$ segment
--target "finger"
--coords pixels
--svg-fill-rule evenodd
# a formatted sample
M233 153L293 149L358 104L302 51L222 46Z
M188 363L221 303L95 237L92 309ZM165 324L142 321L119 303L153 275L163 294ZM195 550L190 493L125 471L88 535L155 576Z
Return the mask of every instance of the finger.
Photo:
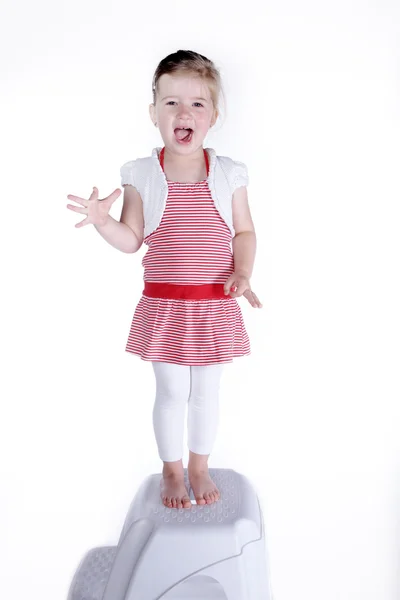
M87 199L86 199L73 195L69 194L71 195L67 195L67 198L83 206L87 207L88 202Z
M98 188L94 186L91 194L89 200L94 200L98 199Z
M79 228L89 223L90 222L88 217L85 218L85 219L80 222L76 224L75 225L76 228Z
M248 289L250 292L250 288L244 283L239 283L239 285L232 291L231 292L231 297L236 298L242 296Z
M240 294L238 292L238 288L235 284L234 286L232 286L229 292L229 294L232 298L236 298L240 296Z
M84 214L87 214L87 208L83 207L83 208L73 205L67 204L67 208L73 211Z
M234 283L234 279L233 278L229 278L225 283L224 286L224 290L225 294L228 294L230 291Z
M256 294L253 293L253 296L257 305L257 307L262 308L262 304L256 295Z
M226 282L224 285L224 292L226 295L230 293L231 289L233 286L235 282L235 278L230 277Z
M244 294L247 290L251 292L251 290L247 284L245 283L240 283L236 291L236 294L240 296Z
M117 187L107 198L103 199L110 202L110 204L114 203L117 198L121 195L122 190L118 188Z
M262 308L262 304L261 303L257 297L253 292L252 294L254 303L251 305L254 306L256 308Z
M246 293L245 291L244 296L253 307L257 307L257 305L254 295L251 291L252 290L246 290Z

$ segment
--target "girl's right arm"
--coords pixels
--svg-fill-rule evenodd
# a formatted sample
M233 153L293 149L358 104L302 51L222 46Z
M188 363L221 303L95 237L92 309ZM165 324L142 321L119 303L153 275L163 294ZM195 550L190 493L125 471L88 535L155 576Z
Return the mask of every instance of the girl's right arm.
M85 219L74 226L81 227L89 224L93 224L102 237L111 245L123 252L128 253L134 253L138 251L143 242L144 221L142 200L138 191L132 185L124 185L124 200L121 214L120 221L116 220L108 214L112 204L120 196L121 190L117 189L105 199L99 201L97 188L93 188L93 192L88 200L72 195L68 195L69 200L73 200L82 206L82 208L71 205L67 205L68 209L87 215Z
M141 197L138 191L132 185L124 185L124 194L123 205L121 213L120 221L117 221L109 215L105 224L101 225L95 224L95 228L106 241L116 248L127 253L134 253L139 250L143 242L144 221L143 214L143 206Z

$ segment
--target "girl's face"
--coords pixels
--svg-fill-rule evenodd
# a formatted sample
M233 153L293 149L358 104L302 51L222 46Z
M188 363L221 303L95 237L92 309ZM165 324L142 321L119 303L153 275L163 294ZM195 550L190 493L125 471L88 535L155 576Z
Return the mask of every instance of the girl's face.
M173 74L163 74L158 81L158 89L156 99L156 105L150 104L150 114L153 124L157 123L165 146L180 154L190 154L202 145L208 130L215 124L218 114L213 104L209 88L206 82L195 76Z

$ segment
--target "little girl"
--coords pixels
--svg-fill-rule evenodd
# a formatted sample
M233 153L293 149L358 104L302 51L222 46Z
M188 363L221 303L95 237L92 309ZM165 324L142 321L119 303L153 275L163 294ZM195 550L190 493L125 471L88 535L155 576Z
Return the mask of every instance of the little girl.
M244 164L216 154L212 148L203 148L204 138L217 119L221 85L219 72L210 60L195 52L181 50L164 58L157 67L153 80L153 102L150 106L151 121L160 131L164 147L154 149L151 156L127 162L121 168L121 184L125 188L120 222L108 215L111 206L121 193L120 188L100 201L96 187L88 200L72 195L67 196L81 206L67 205L69 209L88 216L75 227L92 224L106 241L123 252L136 253L143 243L149 247L143 261L145 284L143 294L135 310L125 350L152 362L156 380L156 397L153 412L153 422L159 455L164 464L160 495L165 506L172 508L191 508L191 503L184 479L182 440L186 405L188 409L189 482L198 505L211 504L219 499L219 492L209 475L208 460L217 432L219 387L223 364L232 362L233 358L250 354L250 345L237 298L243 295L253 307L262 307L250 286L256 248L256 238L247 198L248 171Z

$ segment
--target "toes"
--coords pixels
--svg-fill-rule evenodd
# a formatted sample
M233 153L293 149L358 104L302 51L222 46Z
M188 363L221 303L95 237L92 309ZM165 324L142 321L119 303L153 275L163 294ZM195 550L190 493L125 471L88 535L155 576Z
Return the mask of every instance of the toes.
M183 503L183 508L191 508L191 501L189 497L187 496L185 496L182 501Z
M217 502L219 499L219 494L218 490L212 490L214 491L210 492L211 503Z
M196 501L198 505L205 505L206 503L206 501L204 497L199 497L201 496L197 497L196 496Z

